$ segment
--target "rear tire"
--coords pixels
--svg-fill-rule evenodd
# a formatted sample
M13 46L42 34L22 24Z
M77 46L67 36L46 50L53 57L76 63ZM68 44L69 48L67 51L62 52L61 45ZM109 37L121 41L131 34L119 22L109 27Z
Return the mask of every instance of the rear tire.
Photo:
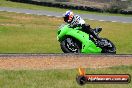
M103 38L101 39L105 41L109 44L107 46L101 47L102 49L102 53L115 54L116 54L116 48L114 44L109 40L105 38Z
M80 46L81 46L79 41L73 38L69 37L65 38L60 44L61 48L64 53L81 53L81 49Z

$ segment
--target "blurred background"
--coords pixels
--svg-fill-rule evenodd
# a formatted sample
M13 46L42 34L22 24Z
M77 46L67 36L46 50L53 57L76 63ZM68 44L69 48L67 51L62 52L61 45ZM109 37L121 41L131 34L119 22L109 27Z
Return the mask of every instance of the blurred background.
M99 8L105 11L106 10L115 10L113 9L122 10L120 9L132 10L132 0L31 0L34 1L49 2L57 2L64 3L72 5L77 5L86 6Z
M128 14L132 14L132 0L8 0L10 1L21 2L33 4L44 6L53 7L57 7L67 9L71 9L82 10L89 11L104 12L115 13Z

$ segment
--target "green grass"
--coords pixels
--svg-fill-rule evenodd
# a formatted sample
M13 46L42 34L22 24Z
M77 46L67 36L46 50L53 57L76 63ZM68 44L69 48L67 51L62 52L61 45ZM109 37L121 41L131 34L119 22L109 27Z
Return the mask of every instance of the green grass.
M6 0L1 0L0 2L0 6L8 7L21 8L29 9L38 10L45 10L59 12L64 12L69 9L64 9L52 7L42 6L35 5L22 3L8 1ZM117 14L107 13L103 13L93 12L87 11L77 10L73 10L75 13L80 14L92 14L105 15L118 16L132 16L132 15Z
M0 52L3 53L38 53L44 53L48 52L53 53L60 52L60 50L58 46L56 45L59 45L57 41L56 36L57 27L59 24L57 20L55 21L56 18L50 18L43 16L34 16L21 14L9 13L1 12L0 15L1 15L0 17ZM2 16L4 17L1 18L1 16ZM54 21L54 22L52 21L53 19Z
M83 88L81 87L86 88L130 88L132 87L132 83L126 84L89 84L82 86L78 85L76 82L75 78L78 73L77 69L72 69L70 70L0 70L0 88ZM118 67L114 67L106 69L86 69L87 72L85 73L90 74L128 74L132 75L132 66L122 66Z
M63 23L63 19L59 18L58 18L43 16L30 15L14 13L6 12L1 12L0 15L0 53L62 53L61 49L60 48L59 43L56 38L58 26L59 26ZM132 24L130 23L118 23L106 22L92 21L86 20L86 22L90 24L92 28L100 26L103 28L103 31L99 34L103 37L105 37L111 40L116 45L118 54L132 54L132 40L131 36L132 30Z

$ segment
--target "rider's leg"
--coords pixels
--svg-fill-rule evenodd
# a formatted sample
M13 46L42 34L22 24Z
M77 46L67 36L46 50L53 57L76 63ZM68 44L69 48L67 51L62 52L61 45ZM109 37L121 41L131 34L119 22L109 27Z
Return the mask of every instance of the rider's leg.
M84 25L86 24L82 25L82 27L83 31L87 33L92 35L93 36L89 38L96 44L96 45L100 47L101 45L102 47L104 43L100 41L102 40L98 35L98 34L102 29L103 28L99 29L92 29L91 30L90 25ZM96 39L96 40L95 41L95 39Z
M83 24L82 27L83 31L87 33L92 35L95 39L100 40L99 36L98 35L98 31L100 31L96 29L96 30L91 29L90 26L90 25ZM97 33L96 34L96 32L97 32Z

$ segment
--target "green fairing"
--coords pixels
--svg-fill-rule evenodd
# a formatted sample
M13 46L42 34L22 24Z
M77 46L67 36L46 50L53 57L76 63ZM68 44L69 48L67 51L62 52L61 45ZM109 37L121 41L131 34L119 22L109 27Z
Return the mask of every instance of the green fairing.
M78 40L82 43L82 46L81 53L90 53L88 54L97 53L101 53L102 49L98 47L93 43L95 42L92 42L89 38L89 34L86 33L79 30L77 29L82 29L78 27L73 29L74 28L70 28L69 25L66 25L62 27L58 30L58 36L57 37L58 41L63 41L61 40L65 39L66 36L70 36Z

